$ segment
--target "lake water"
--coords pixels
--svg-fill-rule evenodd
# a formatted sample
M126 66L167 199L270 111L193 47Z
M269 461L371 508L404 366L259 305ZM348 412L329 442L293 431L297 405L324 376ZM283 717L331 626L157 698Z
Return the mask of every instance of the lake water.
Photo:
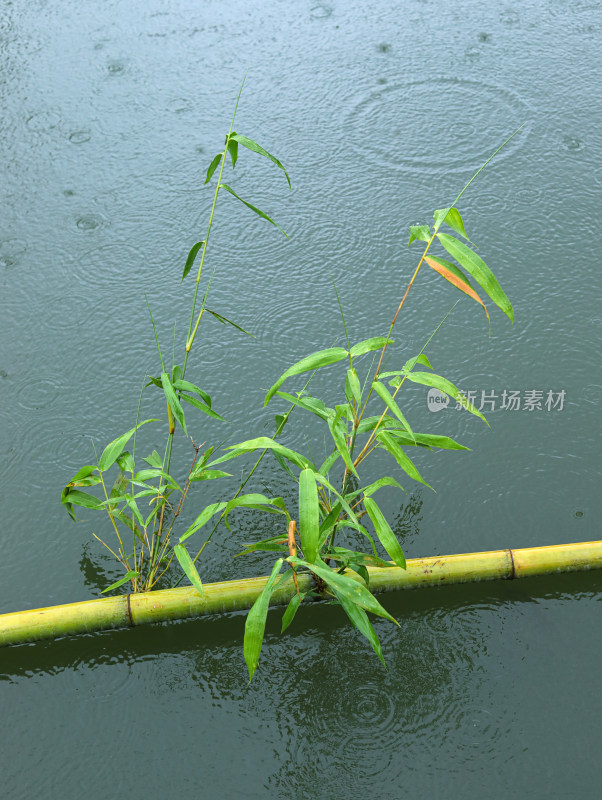
M430 222L433 210L449 204L476 168L519 124L525 127L468 190L460 205L469 233L515 306L515 324L494 308L490 339L483 310L464 298L428 348L433 367L482 402L492 428L462 411L428 412L425 389L407 391L403 406L415 430L448 434L470 447L470 452L420 453L415 462L436 493L400 478L409 495L383 494L383 505L409 557L599 539L602 510L599 409L602 397L599 241L602 133L600 59L601 3L560 0L491 3L379 2L118 2L17 0L0 8L0 287L0 474L3 496L0 612L94 598L121 573L91 534L106 530L90 511L74 526L60 505L60 489L97 449L134 424L140 384L158 365L144 295L148 295L165 351L185 335L193 279L179 283L187 251L204 233L213 191L202 186L207 165L223 143L242 76L249 71L235 126L282 159L292 177L292 191L275 166L246 151L227 183L278 221L290 240L228 196L220 197L205 274L215 269L211 306L255 334L253 339L209 321L186 374L212 393L215 408L234 423L226 429L196 418L196 438L216 443L272 433L276 401L263 410L263 393L294 359L345 340L331 279L335 280L353 341L385 333L417 260L418 246L407 247L409 224ZM243 614L29 645L0 651L1 780L6 797L122 798L173 797L194 791L210 798L598 797L602 576L583 574L389 594L382 600L402 628L377 620L388 672L337 607L304 608L285 637L279 635L281 611L270 612L261 665L249 687L242 651ZM396 327L389 369L415 355L458 295L434 275L421 274ZM268 573L271 559L231 560L243 541L270 529L271 519L239 514L232 533L220 530L200 568L205 581ZM324 448L323 432L299 415L285 444ZM292 493L275 462L265 459L254 487ZM146 394L143 415L165 415L157 394ZM326 397L334 397L334 369L319 380ZM516 392L521 408L501 408L503 392ZM180 440L175 457L188 460L190 448ZM197 491L189 514L211 495Z

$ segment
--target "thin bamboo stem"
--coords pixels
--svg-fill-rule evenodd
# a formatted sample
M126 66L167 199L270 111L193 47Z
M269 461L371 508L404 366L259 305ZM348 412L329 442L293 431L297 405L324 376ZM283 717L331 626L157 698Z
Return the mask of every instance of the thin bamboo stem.
M0 647L82 633L247 609L254 603L265 585L267 576L206 585L202 596L192 587L187 587L111 597L0 615ZM394 566L383 568L368 568L371 591L378 592L485 580L522 578L534 575L602 569L602 541L409 559L406 571ZM297 591L293 580L288 579L272 594L271 605L287 604ZM312 578L306 574L297 574L298 589L303 593L313 588ZM347 572L351 579L362 581L355 572Z

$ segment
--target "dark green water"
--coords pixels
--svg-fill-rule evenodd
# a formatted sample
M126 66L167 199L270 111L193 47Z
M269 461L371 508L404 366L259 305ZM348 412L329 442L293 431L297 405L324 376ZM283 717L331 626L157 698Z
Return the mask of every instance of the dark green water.
M415 489L403 503L387 494L385 507L409 557L599 539L601 507L599 449L601 294L598 236L602 184L599 56L602 16L599 2L441 3L220 3L5 2L0 9L0 332L0 472L3 506L0 612L87 599L121 575L90 535L105 529L90 513L74 526L59 505L60 488L93 451L133 424L140 382L158 368L143 295L146 291L164 342L170 342L174 316L184 337L191 284L178 285L187 250L203 235L212 194L201 186L207 163L221 147L242 75L250 69L235 128L262 143L286 164L294 190L270 164L245 153L228 182L275 218L290 235L290 242L227 196L220 200L207 264L215 270L212 306L257 335L249 340L214 322L189 365L190 376L213 394L214 406L231 421L231 438L270 434L276 407L262 410L263 393L290 363L315 349L345 342L329 275L336 281L354 341L384 333L417 258L406 231L452 200L476 167L523 121L525 128L464 196L461 207L469 232L515 305L516 323L493 311L491 339L481 310L463 299L429 349L432 364L463 389L498 395L488 428L462 411L428 412L425 391L408 392L404 407L415 429L449 434L473 449L468 453L427 453L415 461L437 493ZM585 574L388 595L383 601L402 628L377 620L388 672L335 608L313 608L300 615L286 638L278 636L281 612L271 613L261 667L249 688L241 647L244 616L209 619L7 649L0 652L1 781L6 797L171 798L195 791L205 797L551 798L599 796L601 576ZM414 355L457 296L434 276L423 275L398 322L390 368ZM269 560L231 561L250 533L269 524L248 514L208 549L201 573L207 581L268 572ZM297 424L286 444L322 448L323 432ZM273 489L287 491L276 466L266 463L259 477ZM503 391L520 392L520 410L500 409ZM565 392L563 408L545 409L548 391ZM542 409L526 410L524 400L530 391L542 392ZM222 429L198 427L197 438L218 441ZM149 394L144 415L158 412Z

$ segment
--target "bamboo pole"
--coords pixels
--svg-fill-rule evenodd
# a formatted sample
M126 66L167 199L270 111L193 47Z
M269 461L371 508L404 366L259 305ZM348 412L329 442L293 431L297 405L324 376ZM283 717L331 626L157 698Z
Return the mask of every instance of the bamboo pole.
M200 595L193 587L188 587L117 596L0 615L0 647L82 633L240 610L251 607L265 586L267 576L204 585L204 595ZM409 559L406 571L394 566L383 568L368 568L371 591L378 592L486 580L519 578L531 576L602 568L602 541ZM272 594L271 605L286 605L296 591L293 581L289 579ZM310 575L299 575L298 579L300 591L307 591L313 585ZM355 572L348 572L349 577L359 581L360 577Z

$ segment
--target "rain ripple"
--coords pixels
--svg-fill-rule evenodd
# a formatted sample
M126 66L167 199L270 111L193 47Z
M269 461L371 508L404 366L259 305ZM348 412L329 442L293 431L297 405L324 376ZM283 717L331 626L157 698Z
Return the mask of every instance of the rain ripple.
M421 80L389 86L371 93L357 102L347 118L346 129L349 141L361 157L376 165L386 164L399 171L435 172L442 169L455 170L469 168L479 161L483 162L508 134L513 125L517 126L525 120L528 110L528 104L515 93L506 88L489 85L476 81L440 78L435 80ZM461 109L464 125L474 128L475 134L471 137L467 126L452 151L449 147L449 129L454 117ZM523 130L501 153L500 157L508 157L524 140L526 134ZM391 140L398 142L391 158ZM429 106L429 114L421 113L426 102ZM439 154L433 159L427 155L432 153ZM408 119L413 121L408 129Z

